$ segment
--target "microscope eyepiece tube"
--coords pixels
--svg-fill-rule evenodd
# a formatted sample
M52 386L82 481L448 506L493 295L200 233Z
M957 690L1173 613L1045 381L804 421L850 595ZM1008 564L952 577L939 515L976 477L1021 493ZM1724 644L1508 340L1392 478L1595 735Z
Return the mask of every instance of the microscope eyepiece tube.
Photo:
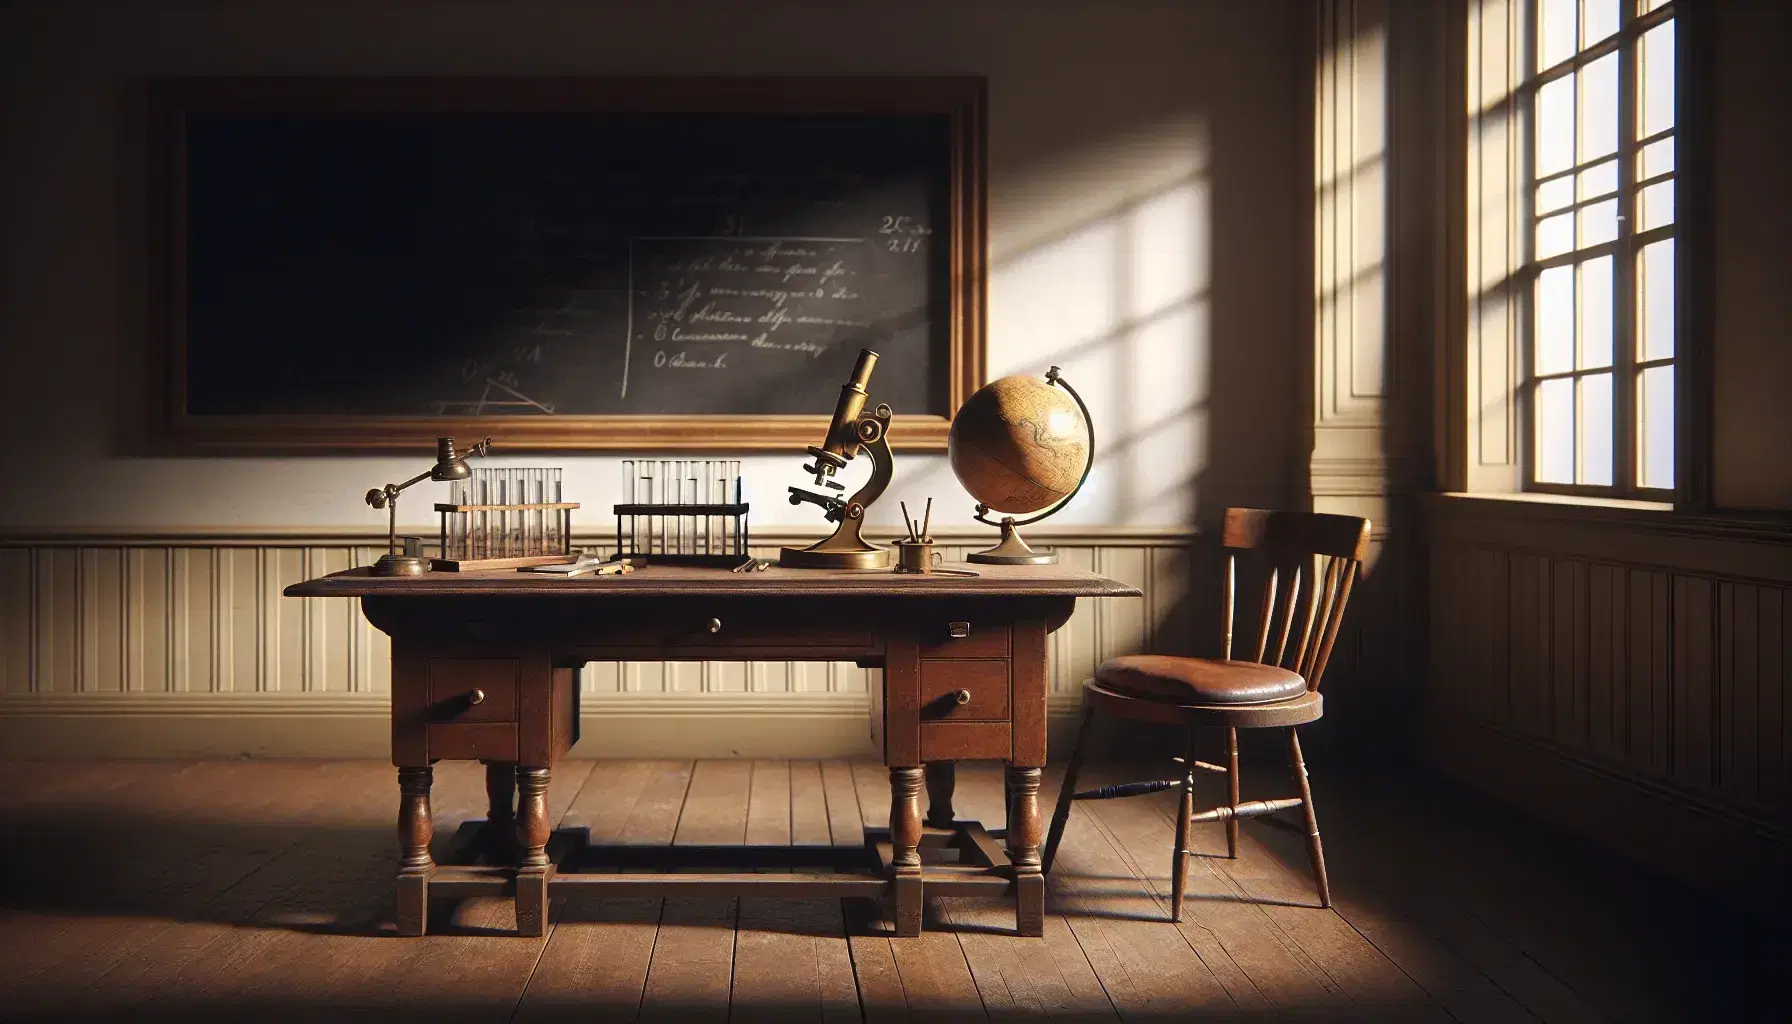
M849 382L847 386L861 392L865 391L872 372L879 357L878 353L868 349L862 349L859 355Z

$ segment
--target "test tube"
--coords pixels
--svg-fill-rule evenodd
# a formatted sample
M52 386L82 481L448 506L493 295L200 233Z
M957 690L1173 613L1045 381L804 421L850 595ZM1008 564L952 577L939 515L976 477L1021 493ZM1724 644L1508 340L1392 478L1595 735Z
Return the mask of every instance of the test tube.
M513 557L524 554L523 545L523 509L514 507L506 510L508 532L507 541L507 555ZM525 471L512 469L508 473L507 505L517 506L527 499L524 494Z
M489 547L488 557L500 558L505 556L505 526L502 506L506 498L505 477L503 471L494 471L490 483L491 491L489 503L494 506L488 521L489 534L487 539Z
M547 510L539 508L531 511L532 530L533 534L531 552L538 555L547 553ZM535 469L532 474L533 501L539 504L545 502L546 476L546 469Z
M555 553L562 553L566 552L567 510L561 509L553 509L549 517L550 529L551 533L548 544L549 550ZM561 476L562 470L557 468L549 470L548 491L548 500L554 503L562 503L562 485Z
M659 467L659 503L665 505L671 502L671 486L676 477L671 460L661 460ZM658 518L659 549L662 554L670 553L671 549L668 545L669 536L667 516L662 513Z
M469 513L469 558L476 559L483 557L484 553L483 535L484 521L482 510ZM475 505L484 504L487 493L486 476L488 471L484 469L475 469L471 484L471 503Z
M523 554L533 556L539 553L539 531L538 520L540 509L525 509L522 516L523 522ZM524 476L523 496L526 504L535 504L539 502L539 471L535 469L523 470Z

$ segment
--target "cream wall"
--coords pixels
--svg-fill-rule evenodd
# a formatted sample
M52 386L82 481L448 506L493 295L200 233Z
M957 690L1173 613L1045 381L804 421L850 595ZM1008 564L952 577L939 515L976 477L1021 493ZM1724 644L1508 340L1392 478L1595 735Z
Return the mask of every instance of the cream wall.
M1057 362L1091 404L1101 446L1088 492L1053 525L1182 526L1211 520L1226 503L1284 503L1296 493L1300 412L1298 298L1311 279L1299 249L1306 95L1298 87L1297 3L1247 0L942 0L600 3L14 2L0 9L0 332L10 383L0 413L10 479L0 500L0 529L377 527L358 497L370 485L413 473L426 458L158 459L136 457L142 386L141 294L134 221L140 203L130 129L121 119L128 81L141 76L225 74L984 74L990 79L990 373L1039 372ZM758 524L820 526L779 498L800 474L798 453L747 460ZM966 524L971 505L938 456L900 460L895 498L938 497L937 521ZM615 500L616 458L564 458L571 498L600 508ZM873 512L895 522L894 500Z

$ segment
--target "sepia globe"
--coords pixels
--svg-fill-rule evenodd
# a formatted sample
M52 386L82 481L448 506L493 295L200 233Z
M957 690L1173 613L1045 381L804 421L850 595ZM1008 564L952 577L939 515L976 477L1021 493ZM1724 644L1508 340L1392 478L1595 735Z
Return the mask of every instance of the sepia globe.
M1077 488L1086 465L1092 441L1089 425L1069 394L1039 377L1018 375L1000 378L977 391L959 410L949 431L948 459L958 480L977 501L996 512L1017 516L1040 511L1070 496Z

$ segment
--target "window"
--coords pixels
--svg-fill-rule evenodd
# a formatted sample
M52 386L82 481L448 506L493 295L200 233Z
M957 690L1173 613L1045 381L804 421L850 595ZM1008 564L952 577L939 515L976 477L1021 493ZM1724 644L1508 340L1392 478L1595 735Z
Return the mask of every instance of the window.
M1675 258L1676 112L1675 3L1670 0L1530 0L1527 43L1529 180L1526 195L1528 318L1529 485L1536 490L1663 499L1674 489L1676 306Z

